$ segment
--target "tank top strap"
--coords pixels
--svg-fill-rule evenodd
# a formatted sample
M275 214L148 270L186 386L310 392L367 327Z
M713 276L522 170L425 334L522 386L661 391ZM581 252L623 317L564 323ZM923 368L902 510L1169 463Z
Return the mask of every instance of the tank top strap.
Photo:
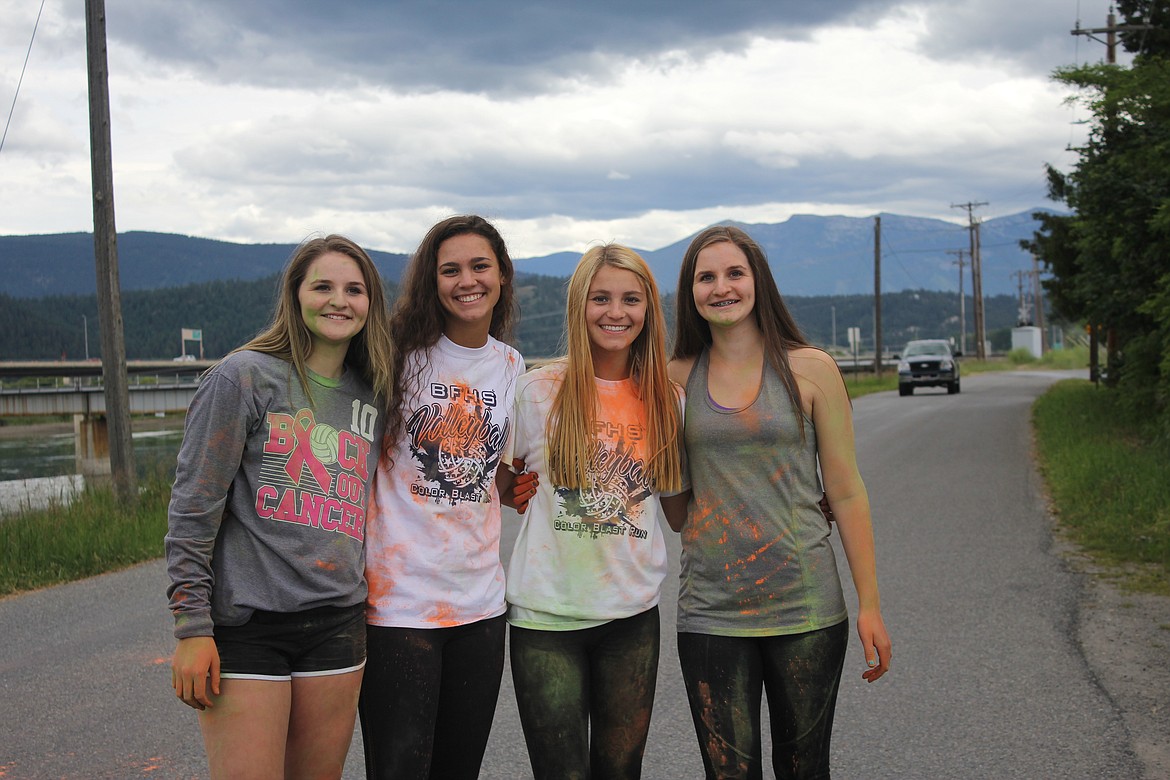
M688 399L701 397L705 399L708 394L709 350L704 348L700 353L692 367L687 379L685 390Z

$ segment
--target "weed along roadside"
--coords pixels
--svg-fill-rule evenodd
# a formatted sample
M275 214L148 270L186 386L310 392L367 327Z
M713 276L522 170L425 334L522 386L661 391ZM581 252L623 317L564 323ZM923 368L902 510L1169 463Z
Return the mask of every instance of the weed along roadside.
M73 464L71 422L39 421L34 425L7 425L0 428L0 445L15 447L20 478L0 483L0 492L8 495L0 515L0 597L97 575L160 557L174 468L174 454L182 427L182 419L135 419L135 446L139 464L139 502L130 509L114 501L110 488L86 483L79 475L68 473Z
M1085 587L1075 627L1076 639L1087 662L1116 705L1133 737L1135 751L1146 767L1148 777L1170 777L1170 676L1165 675L1165 660L1170 654L1170 517L1165 500L1165 485L1170 484L1170 444L1150 428L1150 422L1124 410L1114 394L1080 380L1057 383L1034 404L1033 415L1038 464L1046 485L1056 525L1058 549L1071 568L1084 574Z

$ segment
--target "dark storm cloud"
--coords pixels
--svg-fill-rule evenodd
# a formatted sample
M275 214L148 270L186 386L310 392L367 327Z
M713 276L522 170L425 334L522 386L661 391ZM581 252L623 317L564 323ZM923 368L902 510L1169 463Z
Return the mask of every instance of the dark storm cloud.
M334 87L349 83L388 84L404 90L449 90L500 93L544 92L567 80L602 77L629 58L651 57L670 50L686 49L692 57L741 48L751 36L799 39L825 23L874 19L896 3L891 0L855 0L827 2L790 2L779 0L710 0L554 2L547 0L500 0L474 3L461 0L307 2L298 0L140 0L120 13L116 5L110 9L110 35L167 68L198 71L202 76L229 83Z

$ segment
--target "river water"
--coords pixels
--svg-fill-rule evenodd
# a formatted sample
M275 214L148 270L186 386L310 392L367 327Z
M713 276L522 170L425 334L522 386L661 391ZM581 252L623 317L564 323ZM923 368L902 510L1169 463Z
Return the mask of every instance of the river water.
M73 433L56 426L47 429L32 425L25 434L19 428L9 429L0 441L0 513L9 513L31 507L41 507L53 502L65 502L84 486L84 478L76 473ZM171 429L138 431L132 434L136 466L140 479L161 469L173 475L175 461L182 438L181 427Z

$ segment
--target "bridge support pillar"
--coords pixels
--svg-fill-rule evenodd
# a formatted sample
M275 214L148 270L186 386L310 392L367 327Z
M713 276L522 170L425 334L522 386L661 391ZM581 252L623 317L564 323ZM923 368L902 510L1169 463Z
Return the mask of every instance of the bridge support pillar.
M88 479L95 478L111 478L111 468L107 420L104 415L84 414L74 414L75 454L77 471Z

